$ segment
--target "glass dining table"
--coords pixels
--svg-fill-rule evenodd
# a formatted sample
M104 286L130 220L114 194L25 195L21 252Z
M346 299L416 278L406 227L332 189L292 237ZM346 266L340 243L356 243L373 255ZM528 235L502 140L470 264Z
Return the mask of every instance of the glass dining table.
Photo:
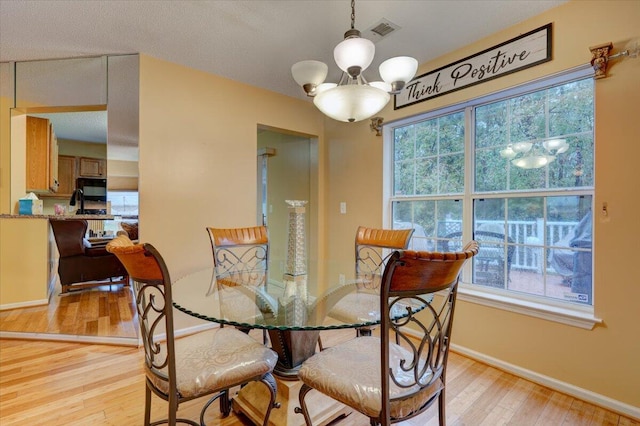
M301 364L316 352L320 331L325 330L373 326L380 323L379 299L371 290L371 278L337 276L335 285L319 285L319 280L306 275L291 276L287 274L272 278L264 271L249 271L216 278L214 268L208 268L189 274L173 282L172 289L174 307L193 317L243 329L262 329L268 332L272 349L278 353L278 362L273 372L278 380L278 402L282 403L280 409L272 411L270 423L278 426L304 424L303 416L294 413L300 384L297 380L297 372ZM258 383L251 383L243 388L234 399L234 410L242 412L257 424L261 424L267 403L266 389ZM333 401L320 401L324 396L317 392L317 400L314 406L323 406L313 424L324 424L350 411L342 405ZM368 307L351 316L339 315L334 317L330 315L332 308L348 296L350 303ZM397 316L406 315L406 307L398 307ZM413 307L414 311L421 307Z

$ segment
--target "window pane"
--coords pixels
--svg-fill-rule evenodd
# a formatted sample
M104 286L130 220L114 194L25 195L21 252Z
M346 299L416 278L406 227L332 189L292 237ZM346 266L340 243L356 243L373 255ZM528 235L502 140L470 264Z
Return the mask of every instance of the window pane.
M591 132L593 128L594 109L593 98L593 78L569 83L564 85L549 89L549 128L550 136L566 135L574 133Z
M453 114L424 121L408 126L401 127L394 130L394 195L428 195L462 193L464 189L464 112L458 112Z
M411 125L400 128L394 130L394 154L395 161L399 161L408 159L412 159L414 156L414 141L412 137L414 128L415 126Z
M432 251L441 248L437 241L444 238L461 240L462 226L462 200L422 200L418 201L397 201L392 203L393 229L404 229L413 228L414 232L410 246L412 250Z
M564 291L557 296L564 300L592 304L592 209L592 196L579 196L577 197L555 197L548 202L547 243L550 248L547 254L548 263L547 267L548 276L560 281L564 287Z
M504 167L504 159L500 156L499 151L502 147L498 148L485 149L476 151L475 162L475 184L477 192L492 191L503 191L509 189L507 186L509 168Z
M415 195L414 183L415 181L414 174L414 162L405 162L396 162L394 172L394 195Z
M449 194L462 193L464 189L464 168L459 166L464 163L464 153L459 154L447 155L440 157L440 165L438 170L440 186L437 193L444 194Z
M565 139L571 148L566 154L558 155L555 161L550 164L549 169L549 188L593 187L594 183L593 177L594 163L594 158L593 133L591 133L569 137Z
M508 104L509 118L509 139L511 143L515 143L519 142L545 138L545 103L546 97L544 92L536 92L511 99Z
M476 108L475 115L475 128L476 148L482 148L494 146L506 146L508 142L507 135L507 101L502 101Z
M591 196L556 196L552 197L524 197L500 199L478 199L474 204L474 237L480 244L479 254L473 259L474 283L478 285L500 288L532 295L543 296L570 302L591 303L592 288L591 257L592 247Z
M593 186L593 79L587 79L572 82L475 108L475 191L514 191L588 187Z
M460 112L439 118L439 128L440 132L439 137L439 152L441 155L449 153L464 153L464 139L465 135L464 128L464 112Z
M425 159L417 160L415 164L416 170L416 188L415 195L425 195L437 193L438 177L437 158Z

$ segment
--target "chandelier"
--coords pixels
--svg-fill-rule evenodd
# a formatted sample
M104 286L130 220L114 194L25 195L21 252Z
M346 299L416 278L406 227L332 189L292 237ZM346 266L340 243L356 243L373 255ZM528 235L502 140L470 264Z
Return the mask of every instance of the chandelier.
M344 33L344 40L334 48L334 60L343 73L339 83L324 83L329 68L325 63L313 60L304 60L293 65L291 71L294 79L313 100L316 107L326 115L336 120L346 122L354 122L366 119L376 114L386 106L390 99L390 94L398 94L417 72L418 63L416 59L405 56L394 57L383 62L378 69L383 81L367 82L362 73L371 63L375 54L375 47L372 41L361 37L360 31L354 28L355 22L355 0L351 0L351 28Z
M569 145L565 139L559 139L555 138L546 140L541 143L542 147L531 142L519 142L506 145L508 146L500 151L501 157L511 160L511 163L518 167L525 169L531 169L544 167L554 161L557 155L565 152L569 149Z

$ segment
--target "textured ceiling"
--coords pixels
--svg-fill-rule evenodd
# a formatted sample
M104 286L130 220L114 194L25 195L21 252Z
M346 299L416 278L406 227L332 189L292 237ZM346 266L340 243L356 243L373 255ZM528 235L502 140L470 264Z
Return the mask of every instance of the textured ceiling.
M290 68L293 63L306 59L317 59L329 64L329 80L338 81L340 73L333 60L333 49L350 27L351 12L349 0L271 1L183 0L179 1L87 0L0 0L0 61L18 61L122 53L142 53L295 97L306 98L291 76ZM375 61L365 75L369 80L379 80L377 66L386 58L401 55L413 56L423 63L565 2L565 0L520 0L464 1L358 0L356 4L355 27L364 32L384 18L401 28L377 43Z
M282 0L278 1L206 0L0 0L0 62L63 58L116 54L141 53L298 98L309 100L291 77L290 66L301 60L316 59L329 64L328 81L338 82L341 73L333 59L333 49L351 25L351 8L349 0ZM371 66L364 74L369 81L380 80L377 69L382 61L394 56L409 55L423 63L562 4L567 0L358 0L356 4L355 27L376 43L376 55ZM54 127L60 138L98 142L105 134L105 112L92 114L53 115ZM137 148L110 139L109 155L123 159L137 158ZM382 20L387 21L400 28L381 40L375 40L369 30Z

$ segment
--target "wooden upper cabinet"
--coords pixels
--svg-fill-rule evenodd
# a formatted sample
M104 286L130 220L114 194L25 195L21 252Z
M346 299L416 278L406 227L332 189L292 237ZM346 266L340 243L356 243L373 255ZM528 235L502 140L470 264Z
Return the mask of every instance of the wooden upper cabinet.
M59 187L58 170L58 143L57 138L52 125L50 123L49 140L50 151L49 160L49 189L53 192L57 192Z
M104 159L81 157L79 160L79 176L84 177L106 177L106 160Z
M60 155L58 158L58 175L59 185L57 193L60 197L70 197L75 187L77 174L76 157L72 156L66 156Z
M50 170L51 162L51 157L50 124L48 119L26 116L26 188L28 192L49 192L51 174Z

